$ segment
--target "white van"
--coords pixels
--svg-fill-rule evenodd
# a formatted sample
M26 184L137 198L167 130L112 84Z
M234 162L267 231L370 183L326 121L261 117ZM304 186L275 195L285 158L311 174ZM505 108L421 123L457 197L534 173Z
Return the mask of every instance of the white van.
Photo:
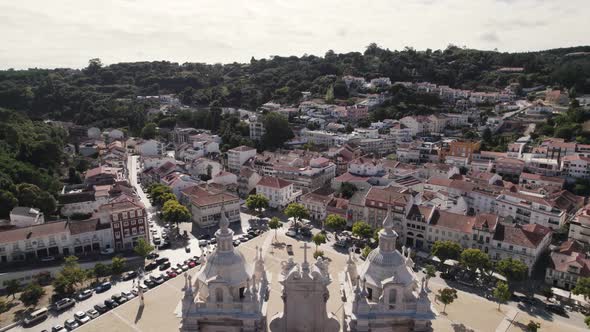
M28 326L31 325L35 324L47 318L48 316L48 309L44 307L37 310L31 313L25 317L23 323Z

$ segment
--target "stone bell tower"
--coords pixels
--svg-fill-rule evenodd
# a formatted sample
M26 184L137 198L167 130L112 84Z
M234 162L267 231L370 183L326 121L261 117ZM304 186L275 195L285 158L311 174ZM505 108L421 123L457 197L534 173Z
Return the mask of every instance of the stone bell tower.
M332 281L328 271L328 264L319 257L311 266L307 259L307 242L304 246L304 262L300 264L294 263L292 259L282 262L282 271L279 282L282 286L282 297L284 304L284 312L276 315L272 320L270 326L270 331L283 332L339 332L339 324L337 319L328 314L326 305L329 297L328 286Z

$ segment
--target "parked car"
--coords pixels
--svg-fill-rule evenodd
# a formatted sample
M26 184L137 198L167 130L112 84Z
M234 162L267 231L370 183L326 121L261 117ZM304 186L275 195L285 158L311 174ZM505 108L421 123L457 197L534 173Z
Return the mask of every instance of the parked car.
M95 292L97 293L101 293L106 291L110 289L112 286L113 285L109 282L104 282L100 284L100 285L95 288Z
M177 273L173 270L171 270L167 272L167 274L169 278L173 278L177 276Z
M106 299L107 300L104 300L105 307L106 305L109 309L113 309L119 306L119 304L115 301L112 299Z
M163 263L159 266L159 270L162 271L166 270L166 269L170 268L171 265L169 261L167 261Z
M208 244L208 240L204 239L200 240L199 239L198 243L200 247L203 247L207 245Z
M45 262L49 262L54 261L57 259L53 256L48 256L40 258L40 261Z
M107 248L103 249L99 252L103 255L110 255L114 254L114 249L112 248Z
M64 322L64 326L70 331L75 329L79 327L81 325L74 319L68 319Z
M287 236L291 237L295 237L297 234L295 230L291 230L291 229L287 231L286 234Z
M102 314L110 310L111 309L104 304L100 303L96 305L95 304L94 309L97 311L101 314Z
M136 271L130 271L124 274L123 273L122 279L126 281L129 280L136 278L137 276L138 275Z
M234 240L233 242L233 246L236 247L240 245L241 241L239 240Z
M112 294L111 299L115 301L119 304L122 304L128 301L127 297L123 296L121 293L117 293L113 295Z
M145 279L144 282L145 286L146 286L151 289L152 288L153 288L158 285L153 281L150 279Z
M63 326L58 324L58 325L53 326L51 330L53 332L67 332L68 330L64 327Z
M564 307L559 305L553 304L547 304L545 307L547 311L549 311L562 316L567 316L567 313Z
M91 289L85 289L80 292L77 297L78 301L86 300L86 299L90 298L93 294L93 290Z
M185 252L188 253L192 252L191 251L190 247L188 246L185 247Z
M126 298L128 299L126 300L130 300L136 297L135 296L132 292L127 291L123 291L122 293L121 291L121 295Z
M165 257L157 258L155 262L159 265L161 265L167 262L169 262L169 259Z
M75 305L75 301L73 299L69 298L63 298L55 303L55 308L59 311L69 308Z
M155 259L159 257L159 254L154 252L151 253L146 256L147 259Z
M141 284L139 286L144 293L148 291L149 289L149 287L145 286L147 285Z
M151 262L145 266L145 270L147 271L151 271L157 268L160 265L156 262Z
M27 316L23 319L23 325L27 327L30 326L34 325L48 318L48 309L44 307L25 315Z
M163 283L164 281L164 279L160 276L151 276L150 278L152 282L153 282L158 285Z
M82 325L90 321L91 320L90 317L88 317L84 311L79 311L74 314L74 319L79 323L77 324Z
M86 311L86 315L92 319L94 319L101 315L100 314L96 309L90 309Z
M189 268L188 265L182 265L181 268L183 271L188 271Z

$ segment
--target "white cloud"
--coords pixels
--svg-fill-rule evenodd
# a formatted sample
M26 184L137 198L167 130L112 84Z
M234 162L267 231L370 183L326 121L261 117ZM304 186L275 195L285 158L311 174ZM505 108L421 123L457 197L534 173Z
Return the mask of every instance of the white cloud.
M106 63L125 61L159 60L205 62L248 61L252 55L257 58L279 55L323 54L329 49L339 52L362 51L371 41L393 50L413 45L416 49L443 48L450 43L476 48L496 47L501 50L516 51L544 49L590 43L590 24L586 14L590 6L588 0L569 0L556 6L554 2L539 0L425 0L416 1L388 0L374 0L365 2L333 0L261 0L253 1L225 0L221 1L199 0L86 1L74 0L38 1L5 1L0 4L0 38L3 42L0 52L0 68L53 67L59 66L84 67L90 58L99 57Z

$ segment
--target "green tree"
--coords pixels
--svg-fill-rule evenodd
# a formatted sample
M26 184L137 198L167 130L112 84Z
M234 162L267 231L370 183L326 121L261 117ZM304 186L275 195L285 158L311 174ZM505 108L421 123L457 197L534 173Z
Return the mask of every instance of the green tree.
M45 294L45 290L39 285L35 283L31 283L26 287L20 295L19 300L27 307L31 306L35 306L39 301Z
M362 257L367 258L370 253L372 250L369 246L365 246L362 251L361 254Z
M525 280L528 272L528 267L523 263L519 260L515 260L511 258L507 258L502 260L497 263L496 268L497 271L506 278L509 283L517 282Z
M111 265L111 269L112 273L118 275L125 271L126 267L126 258L117 256L112 258Z
M154 247L147 242L144 238L140 238L134 248L134 252L143 258L142 267L145 265L145 260L150 253L154 250Z
M446 307L447 305L452 303L456 299L458 298L457 290L452 288L443 288L445 289L440 289L438 290L438 294L436 296L437 300L444 304L443 313L447 312L446 311Z
M270 221L268 223L269 228L275 230L274 240L276 241L277 235L277 230L282 227L282 224L279 218L277 217L272 217Z
M191 215L189 211L186 207L182 205L176 200L168 200L163 204L162 212L163 220L167 222L176 224L178 231L179 229L179 224L182 222L187 222L191 220Z
M306 208L302 204L296 203L290 203L284 211L285 215L286 215L290 218L293 218L294 224L297 228L298 227L301 220L309 217L309 213Z
M434 265L429 264L425 266L426 285L426 287L428 287L428 283L430 279L436 276L436 269Z
M326 227L327 227L335 231L340 231L346 227L347 223L346 218L345 220L342 216L335 214L331 214L329 215L328 215L324 223Z
M590 316L586 316L584 320L584 321L588 328L589 327L590 329Z
M155 184L151 186L150 186L148 190L148 192L151 197L151 199L153 203L160 206L164 204L167 200L172 199L176 199L176 198L172 193L172 191L170 187L160 184ZM170 194L172 195L167 195Z
M21 286L19 281L15 279L12 279L5 282L5 289L7 297L12 295L13 300L15 299L16 293L20 292Z
M5 190L0 190L0 218L5 218L9 216L11 210L18 205L18 201L16 197L10 192Z
M267 197L261 194L252 194L247 197L246 201L246 205L248 209L256 211L258 216L262 216L262 210L268 208L269 205L269 201Z
M87 280L87 275L83 269L79 265L77 256L67 256L62 269L57 275L53 282L54 290L57 294L66 295L75 293L77 287Z
M142 128L141 133L141 137L144 139L153 139L156 137L157 133L157 126L155 123L151 122L149 123L148 123Z
M489 270L491 267L491 262L487 254L478 249L471 248L465 250L461 253L460 260L461 264L466 268L473 274L479 269L483 272L485 270Z
M572 293L576 295L582 295L586 300L590 295L590 277L581 277L580 279L579 277L575 287L572 289Z
M263 124L265 129L265 133L262 138L263 145L268 148L272 149L280 147L288 140L294 137L294 135L289 125L288 118L281 114L272 112L266 115L263 120Z
M493 296L497 299L498 303L498 310L500 310L500 307L502 303L506 303L510 298L512 294L506 282L498 281L496 286L493 291Z
M347 199L351 198L358 189L357 188L355 185L349 182L343 182L340 187L340 189L339 191L342 196L343 197Z
M530 332L537 332L539 328L540 330L541 324L538 322L536 322L531 320L527 325L527 331ZM589 324L587 323L586 323L587 325Z
M363 221L358 221L353 224L352 229L352 234L360 238L362 238L367 239L371 237L373 233L371 226L367 223Z
M107 276L110 272L110 267L102 263L97 263L93 268L93 273L95 277L97 282L99 282L99 278Z
M437 257L440 261L442 266L449 259L457 260L460 256L462 251L462 247L458 243L451 241L436 241L433 246L431 252L433 256Z
M326 237L325 235L321 233L316 233L312 238L312 240L316 246L316 252L318 249L319 245L320 245L326 242Z
M330 104L334 102L334 86L332 85L330 85L326 91L325 98L326 103Z

